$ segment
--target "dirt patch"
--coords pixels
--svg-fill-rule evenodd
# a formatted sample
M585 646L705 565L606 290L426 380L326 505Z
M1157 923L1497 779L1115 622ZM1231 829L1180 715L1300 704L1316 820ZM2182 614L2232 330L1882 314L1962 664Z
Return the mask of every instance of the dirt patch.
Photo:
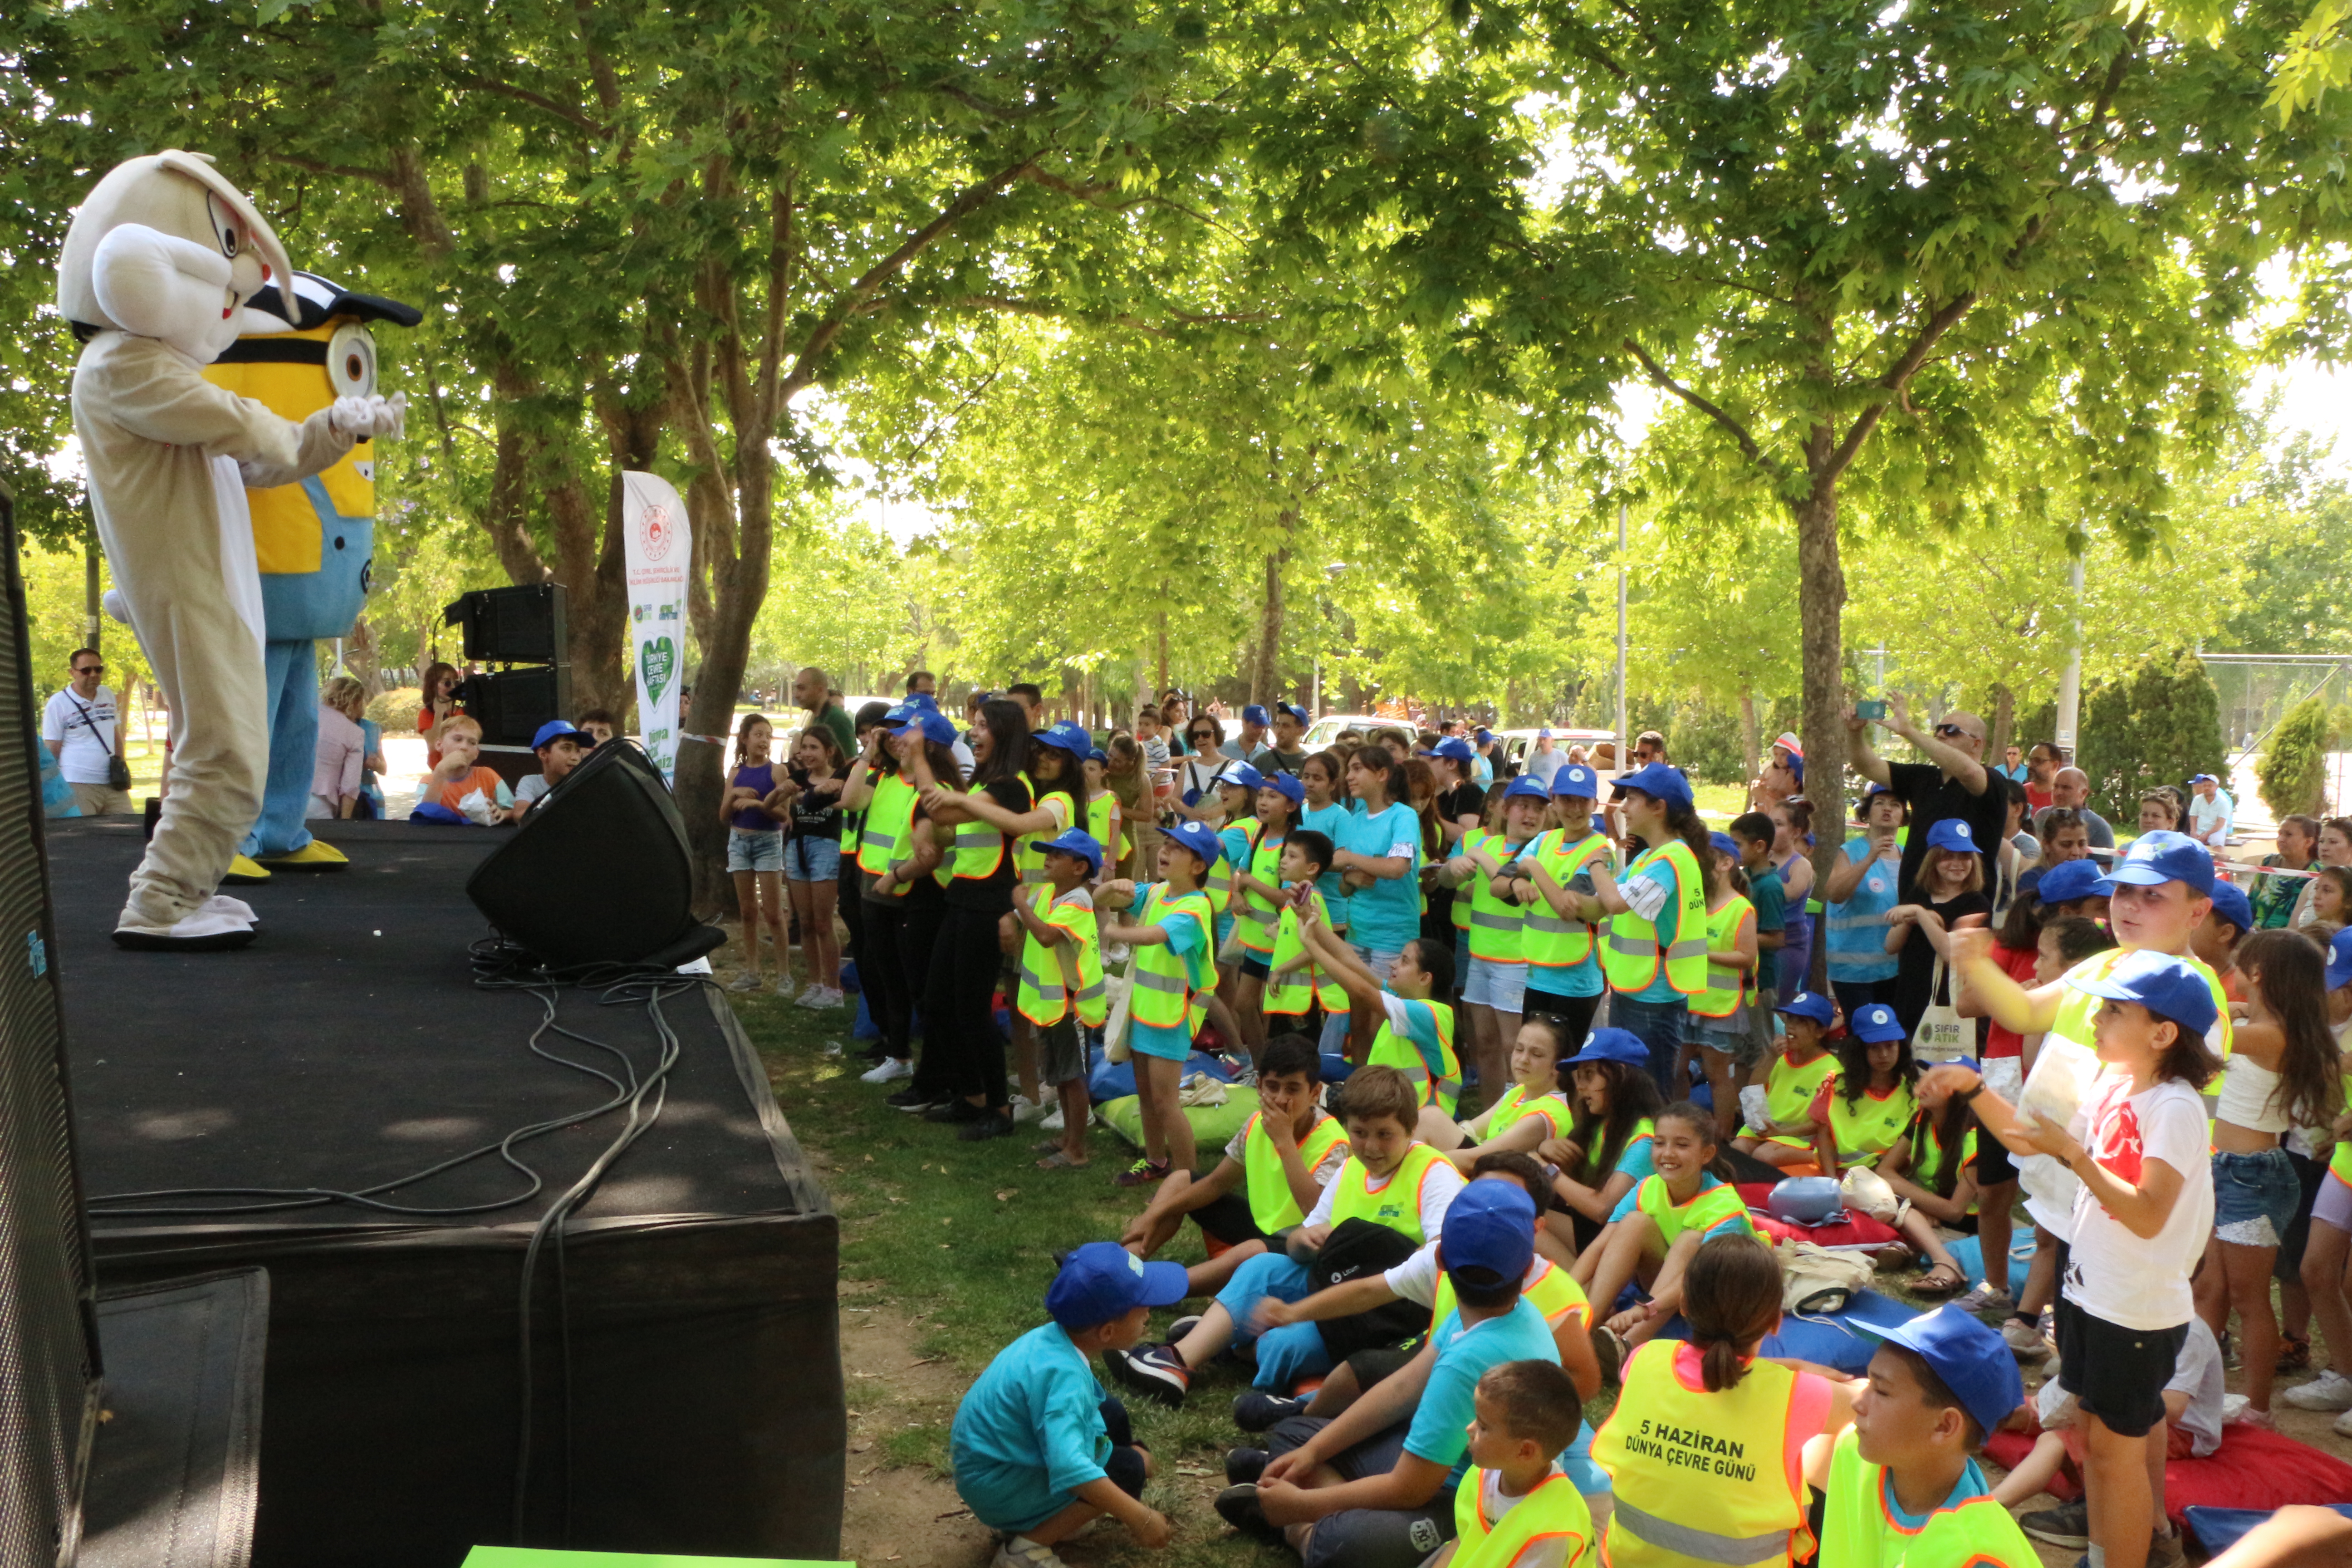
M943 1470L947 1461L947 1430L965 1383L942 1359L925 1360L917 1350L925 1324L881 1299L872 1285L845 1279L841 1282L841 1355L850 1413L841 1556L868 1568L887 1563L912 1568L977 1568L987 1562L994 1547L992 1534L966 1511Z

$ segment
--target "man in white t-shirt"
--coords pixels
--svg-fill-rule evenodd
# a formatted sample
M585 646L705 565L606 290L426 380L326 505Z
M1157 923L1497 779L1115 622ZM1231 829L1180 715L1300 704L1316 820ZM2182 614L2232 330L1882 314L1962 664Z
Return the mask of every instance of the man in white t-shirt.
M2200 773L2190 780L2193 793L2188 810L2188 835L2201 844L2216 850L2226 845L2233 824L2234 801L2228 792L2221 790L2215 775Z
M131 813L136 809L128 792L110 784L110 762L120 743L116 698L100 680L106 666L96 649L80 648L70 657L71 684L52 695L44 709L41 735L84 816Z

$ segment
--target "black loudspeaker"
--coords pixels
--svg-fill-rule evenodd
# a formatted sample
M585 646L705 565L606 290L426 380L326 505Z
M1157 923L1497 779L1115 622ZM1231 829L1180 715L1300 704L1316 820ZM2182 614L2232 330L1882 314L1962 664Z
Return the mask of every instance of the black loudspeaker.
M505 937L554 968L603 963L671 967L710 952L724 935L697 921L691 912L692 866L686 829L663 778L640 748L619 740L597 747L527 815L510 840L482 862L467 882L467 895Z
M571 696L568 665L556 665L477 674L463 680L455 695L459 705L482 726L484 744L530 747L539 729L551 720L570 716Z
M45 850L42 791L33 747L38 710L33 703L26 608L11 496L0 488L0 1568L46 1568L73 1560L79 1538L86 1460L96 1429L100 1370L93 1276L85 1229L68 1093L62 1013L50 956L56 950Z
M561 664L568 660L564 588L560 584L548 584L472 591L445 608L445 624L461 626L466 659L496 663Z

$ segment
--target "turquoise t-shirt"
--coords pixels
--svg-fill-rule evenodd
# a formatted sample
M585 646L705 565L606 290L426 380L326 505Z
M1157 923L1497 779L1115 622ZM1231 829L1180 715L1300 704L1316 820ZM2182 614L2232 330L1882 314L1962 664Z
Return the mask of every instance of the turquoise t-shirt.
M1978 1462L1972 1458L1967 1462L1962 1474L1950 1494L1939 1509L1915 1515L1903 1508L1892 1487L1882 1487L1882 1500L1894 1522L1904 1531L1916 1532L1935 1512L1957 1508L1979 1497L1989 1495L1990 1489Z
M1538 1360L1559 1363L1558 1349L1542 1312L1522 1297L1510 1311L1464 1329L1458 1310L1450 1313L1431 1334L1436 1360L1403 1443L1404 1451L1429 1461L1450 1466L1445 1488L1457 1487L1467 1466L1467 1426L1475 1415L1475 1389L1479 1380L1491 1367L1513 1361Z
M1247 870L1250 858L1249 835L1255 823L1253 817L1248 825L1228 825L1219 829L1219 837L1223 847L1226 867L1234 870ZM1215 940L1221 951L1232 932L1238 918L1230 908L1215 916ZM1237 891L1232 896L1236 905L1241 896Z
M1088 1363L1059 1325L1048 1321L1005 1346L966 1393L952 1420L950 1447L956 1489L976 1517L992 1528L1017 1531L1048 1520L1070 1503L1077 1488L1104 1477L1112 1448L1100 1407L1107 1395Z
M1325 835L1338 847L1342 828L1351 815L1344 802L1336 802L1321 809L1302 811L1298 827ZM1337 870L1327 869L1316 881L1335 931L1346 931L1346 889Z
M1420 929L1420 898L1417 874L1422 864L1420 816L1408 805L1399 803L1376 815L1366 812L1352 813L1335 842L1338 848L1370 858L1400 857L1408 860L1406 873L1394 879L1375 880L1371 887L1347 895L1349 938L1352 944L1370 952L1397 952L1418 936Z
M1661 885L1667 890L1665 900L1655 923L1661 946L1670 943L1678 933L1678 874L1672 861L1661 857L1640 870L1619 879L1621 888L1635 879L1646 879ZM1652 982L1632 998L1645 1003L1687 1000L1684 994L1673 988L1663 962Z
M1755 911L1755 928L1759 934L1785 931L1785 884L1777 870L1766 868L1750 872L1748 897Z
M1720 1235L1751 1234L1752 1228L1743 1209L1725 1217L1701 1234L1703 1239ZM1636 1181L1635 1186L1621 1198L1610 1216L1611 1224L1623 1220L1636 1212L1643 1181L1654 1170ZM1713 1173L1703 1173L1699 1187L1702 1193L1726 1184ZM1644 1143L1643 1153L1646 1162L1648 1145ZM1620 1170L1628 1169L1628 1165L1621 1162Z
M1129 1017L1129 1043L1132 1049L1163 1058L1182 1061L1190 1056L1194 1039L1189 1018L1170 1026L1155 1026ZM1168 947L1186 959L1208 950L1209 934L1202 929L1201 922L1189 912L1164 910L1154 922L1168 934ZM1156 884L1138 887L1133 909L1140 911Z

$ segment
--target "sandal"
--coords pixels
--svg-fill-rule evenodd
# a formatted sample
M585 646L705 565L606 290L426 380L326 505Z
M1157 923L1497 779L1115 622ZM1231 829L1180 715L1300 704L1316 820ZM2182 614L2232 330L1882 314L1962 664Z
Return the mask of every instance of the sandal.
M1963 1288L1968 1283L1965 1275L1952 1266L1937 1263L1910 1287L1915 1293L1925 1296L1948 1296Z
M2281 1347L2273 1370L2282 1373L2307 1369L2310 1363L2311 1342L2308 1337L2300 1337L2281 1333Z
M1044 1170L1084 1170L1089 1168L1090 1162L1075 1161L1062 1149L1055 1146L1048 1156L1034 1162L1035 1167Z

